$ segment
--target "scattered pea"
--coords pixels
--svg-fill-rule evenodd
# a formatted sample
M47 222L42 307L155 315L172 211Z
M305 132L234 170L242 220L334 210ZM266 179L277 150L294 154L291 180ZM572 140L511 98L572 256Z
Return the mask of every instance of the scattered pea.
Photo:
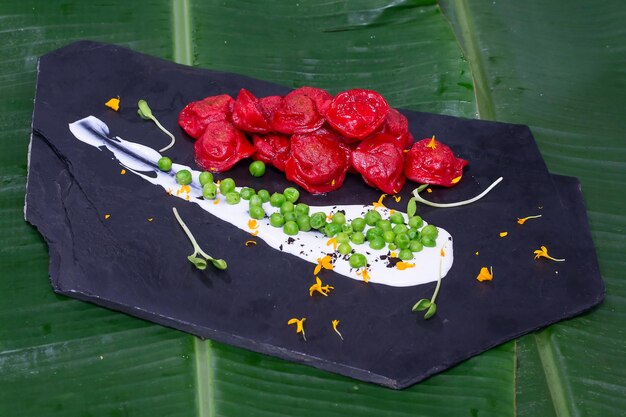
M258 191L257 194L261 199L263 203L268 202L270 199L270 195L268 191L264 189L262 189Z
M350 241L355 244L363 244L365 240L365 235L361 232L354 232L350 237Z
M251 188L247 187L244 187L240 192L241 198L245 200L250 200L251 197L256 194L255 190Z
M420 252L423 248L423 246L421 242L417 240L411 240L409 247L409 249L413 252Z
M168 172L171 170L172 166L172 160L168 157L161 157L157 162L158 167L161 171Z
M263 202L262 201L260 196L258 195L252 195L249 200L249 204L251 208L253 206L257 206L261 207Z
M403 224L396 224L392 229L395 234L397 235L403 233L407 233L408 231L409 230L407 226Z
M365 267L367 264L367 260L365 256L359 253L353 253L349 259L349 265L353 268L358 268Z
M380 229L376 227L374 227L369 229L368 229L365 236L368 241L372 240L375 237L380 237L382 240L383 231Z
M294 210L295 208L293 203L288 201L285 201L280 207L280 211L283 215L288 212L294 212Z
M334 236L341 231L341 226L335 223L327 223L324 228L324 232L328 237L332 237Z
M387 230L386 232L385 230L382 236L384 241L388 243L393 242L396 236L394 232L390 230Z
M376 226L384 231L392 230L392 226L390 221L388 220L379 220L376 224Z
M379 236L376 236L371 239L368 239L370 248L378 250L384 248L385 244L385 242L383 238Z
M372 226L376 225L377 222L382 219L381 214L374 210L369 210L365 215L364 219L367 225Z
M292 203L294 203L298 200L299 196L300 195L298 190L292 187L288 187L284 189L283 196L284 194L286 200Z
M404 222L404 218L401 213L396 212L392 214L391 214L389 218L390 222L396 224L403 224Z
M264 175L266 171L266 166L264 162L262 161L257 160L252 162L249 167L249 171L252 176L256 177L260 177Z
M230 192L235 190L235 181L231 178L226 178L222 180L221 180L219 185L220 191L223 195L225 195Z
M214 178L212 173L211 172L203 171L199 176L199 183L203 186L208 183L212 183L214 182Z
M332 222L336 224L341 225L345 224L346 222L345 214L344 213L339 211L334 214L332 218Z
M339 232L336 236L336 239L338 243L347 243L349 240L349 236L347 233L343 232Z
M325 226L326 222L326 214L322 212L316 212L311 215L310 219L310 223L311 227L317 230L318 230L324 226Z
M401 233L397 235L396 236L393 242L398 247L401 249L407 249L409 246L411 241L407 233Z
M341 243L338 247L338 252L343 255L346 255L352 252L352 247L347 243Z
M388 249L391 251L395 251L397 249L397 245L394 243L389 243L388 245Z
M398 254L398 258L399 258L404 261L412 260L414 256L410 249L401 249Z
M436 245L436 240L433 238L426 236L422 236L421 238L421 242L424 247L435 247Z
M271 195L271 196L269 200L271 206L275 207L280 208L281 206L286 200L285 196L280 193L276 192Z
M434 240L437 238L438 234L438 230L435 226L431 225L426 225L421 231L421 236L424 237L428 237L433 239Z
M351 223L352 229L356 232L360 232L364 231L366 225L366 221L362 218L360 217L356 217L358 218L353 219Z
M422 227L423 223L423 221L421 217L417 215L412 217L411 217L408 222L409 227L412 228L418 229Z
M238 204L240 202L241 198L240 193L235 191L231 191L226 194L225 197L227 204L232 205Z
M310 217L306 214L298 214L300 215L296 215L296 222L298 226L300 231L306 232L310 231L312 227L311 228L310 221Z
M186 169L185 169L178 171L176 174L176 182L179 184L183 185L187 185L191 183L192 181L192 175L190 171Z
M283 213L283 215L285 219L285 221L296 221L297 217L296 213L292 211L291 212L287 212Z
M295 221L288 221L284 224L283 229L284 233L288 235L297 235L299 231L299 227Z
M213 183L208 183L203 186L203 190L202 191L204 199L208 199L212 200L216 198L217 192L217 186Z
M269 218L270 224L274 227L281 227L285 224L285 220L283 215L279 213L276 212L271 214Z
M295 207L295 210L296 214L301 215L308 215L310 209L308 205L303 203L297 203Z
M254 205L255 206L250 206L249 211L250 217L254 219L260 220L264 218L265 217L265 213L264 209L260 206Z

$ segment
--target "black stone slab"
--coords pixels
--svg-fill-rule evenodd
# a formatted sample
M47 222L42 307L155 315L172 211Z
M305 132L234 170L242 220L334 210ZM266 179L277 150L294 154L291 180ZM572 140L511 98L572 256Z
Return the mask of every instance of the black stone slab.
M136 101L146 99L159 120L179 138L176 147L167 153L175 162L194 166L192 141L176 126L178 112L189 102L210 95L228 93L235 96L242 86L259 96L287 93L287 88L248 77L181 66L120 47L89 42L78 42L46 55L40 59L26 201L26 219L38 228L49 245L51 283L57 292L207 338L310 365L333 372L395 388L403 388L513 338L586 311L602 301L604 290L577 180L549 175L528 127L404 111L416 140L435 135L470 163L462 181L453 189L436 189L424 195L435 202L455 201L475 196L501 175L505 180L486 197L473 205L447 209L418 206L418 212L429 222L447 229L454 238L454 265L442 283L436 316L427 321L410 309L418 299L431 297L436 283L404 288L359 282L326 270L320 274L324 281L336 288L328 297L309 297L308 289L314 282L312 264L269 248L259 238L257 247L244 246L250 235L210 215L197 206L172 197L133 174L120 175L121 167L111 154L75 140L67 125L91 114L106 122L114 135L158 149L170 142L153 124L136 116ZM365 185L358 176L350 175L342 189L325 196L311 196L303 192L301 200L310 204L371 204L381 194ZM227 260L229 269L198 271L186 260L192 248L172 215L172 206L177 208L207 252ZM262 179L251 178L244 162L227 173L241 185L280 191L290 184L272 167ZM554 256L567 259L562 263L533 259L533 251L544 244ZM306 317L306 343L286 322L293 317ZM399 203L386 199L387 206L404 211L413 185L406 184ZM482 266L493 266L494 281L479 283L475 278ZM102 104L118 94L122 100L122 109L115 113ZM543 217L518 226L516 218L541 213ZM330 322L338 318L343 341L332 330ZM499 238L501 230L509 232L507 238Z

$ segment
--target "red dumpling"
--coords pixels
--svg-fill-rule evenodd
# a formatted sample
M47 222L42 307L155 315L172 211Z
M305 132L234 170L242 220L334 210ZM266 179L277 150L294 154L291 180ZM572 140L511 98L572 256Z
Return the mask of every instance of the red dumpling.
M199 101L191 102L183 109L179 115L178 123L185 132L195 139L201 138L208 123L220 121L226 121L230 120L232 108L234 101L228 94L211 96Z
M351 138L363 139L378 129L386 119L389 108L389 106L385 99L378 93L371 90L354 89L342 92L335 97L330 104L325 114L326 119L331 126L344 136Z
M316 100L320 101L321 94L314 94L310 91L311 87L302 87L291 92L283 98L281 105L275 111L273 117L273 126L276 131L287 134L302 133L306 133L314 131L321 127L324 123L324 119L318 110Z
M396 109L390 108L385 121L380 132L386 133L394 137L402 149L408 149L413 145L414 139L408 128L408 119Z
M325 135L303 134L292 136L290 156L286 164L285 171L287 179L294 182L313 194L326 193L340 188L344 181L349 165L349 155L343 144Z
M228 170L240 160L250 156L255 152L255 148L249 142L246 138L244 133L235 127L229 122L220 121L208 124L202 137L195 143L194 148L195 159L198 165L204 170L214 172L222 172Z
M403 187L406 179L403 173L404 165L404 151L393 136L383 133L373 135L362 141L352 153L352 165L357 172L361 174L365 182L369 185L379 189L385 193L390 194L397 194Z
M455 157L451 149L442 143L435 140L434 136L430 139L424 139L415 143L406 155L404 171L407 178L418 183L439 185L450 187L459 182L462 177L463 169L468 163L466 160Z
M266 133L272 130L271 125L271 119L268 118L264 109L260 101L250 92L242 88L239 93L233 106L232 117L233 124L238 128L247 132L256 133Z
M290 153L290 138L286 135L275 133L269 133L265 135L253 135L253 141L256 151L252 158L259 160L267 164L271 164L281 171L285 171L285 165Z

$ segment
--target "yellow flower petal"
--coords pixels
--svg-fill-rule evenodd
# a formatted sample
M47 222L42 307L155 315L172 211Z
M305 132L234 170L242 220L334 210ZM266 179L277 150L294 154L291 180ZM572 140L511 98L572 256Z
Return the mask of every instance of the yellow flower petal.
M429 142L426 146L428 148L435 150L437 146L435 138L435 136L434 134Z
M486 281L491 281L493 278L493 274L491 269L491 271L486 267L482 267L479 274L476 279L481 282Z
M502 238L507 236L508 234L508 232L504 231L502 232L501 233L500 231L499 236Z
M527 220L532 219L539 218L543 216L541 215L532 215L534 216L529 216L522 218L518 218L517 221L518 224L523 225Z
M397 263L396 263L395 267L399 270L405 270L409 268L413 268L417 265L416 264L408 262L404 262L402 261Z
M115 111L118 111L120 107L120 101L119 97L115 97L117 98L112 98L108 100L105 104L106 107L110 108Z

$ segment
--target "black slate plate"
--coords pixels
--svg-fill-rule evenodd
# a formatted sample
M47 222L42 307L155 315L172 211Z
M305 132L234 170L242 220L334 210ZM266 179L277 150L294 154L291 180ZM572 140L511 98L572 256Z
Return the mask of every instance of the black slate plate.
M26 218L41 231L49 246L51 280L54 291L201 336L394 388L403 388L499 344L552 323L580 314L601 302L604 290L577 180L549 175L528 127L404 111L416 139L435 135L470 163L460 184L451 189L436 189L426 197L434 201L455 201L475 196L501 175L505 180L486 197L473 205L448 209L419 206L419 213L428 221L448 230L454 238L455 265L442 283L437 314L427 321L410 309L418 299L431 297L435 284L401 288L355 281L326 270L320 276L336 289L327 297L309 297L308 288L314 282L312 264L274 250L260 241L254 248L243 245L250 235L177 198L173 198L135 175L120 175L121 167L109 153L78 142L68 130L68 124L91 114L106 122L114 135L159 149L170 141L151 124L137 117L135 103L145 98L160 121L179 138L176 147L167 153L175 162L194 166L192 143L177 126L177 115L186 103L210 95L228 93L235 96L242 86L258 96L286 93L288 88L242 76L181 66L115 46L80 41L40 58L26 201ZM196 271L186 258L192 248L170 212L175 206L208 252L229 261L228 271ZM325 196L302 195L301 200L310 204L370 204L381 195L351 175L342 189ZM272 169L261 179L251 178L244 163L228 173L238 184L278 191L289 185L280 173ZM545 244L553 255L567 259L563 263L533 259L533 251ZM306 317L306 343L286 321L292 317ZM481 284L474 279L482 266L493 266L495 280ZM122 109L117 114L102 105L117 94L122 97ZM401 203L387 200L388 207L405 210L412 186L406 185ZM539 213L544 217L518 226L516 218ZM339 318L343 341L331 330L330 321ZM500 231L509 231L507 238L499 238Z

